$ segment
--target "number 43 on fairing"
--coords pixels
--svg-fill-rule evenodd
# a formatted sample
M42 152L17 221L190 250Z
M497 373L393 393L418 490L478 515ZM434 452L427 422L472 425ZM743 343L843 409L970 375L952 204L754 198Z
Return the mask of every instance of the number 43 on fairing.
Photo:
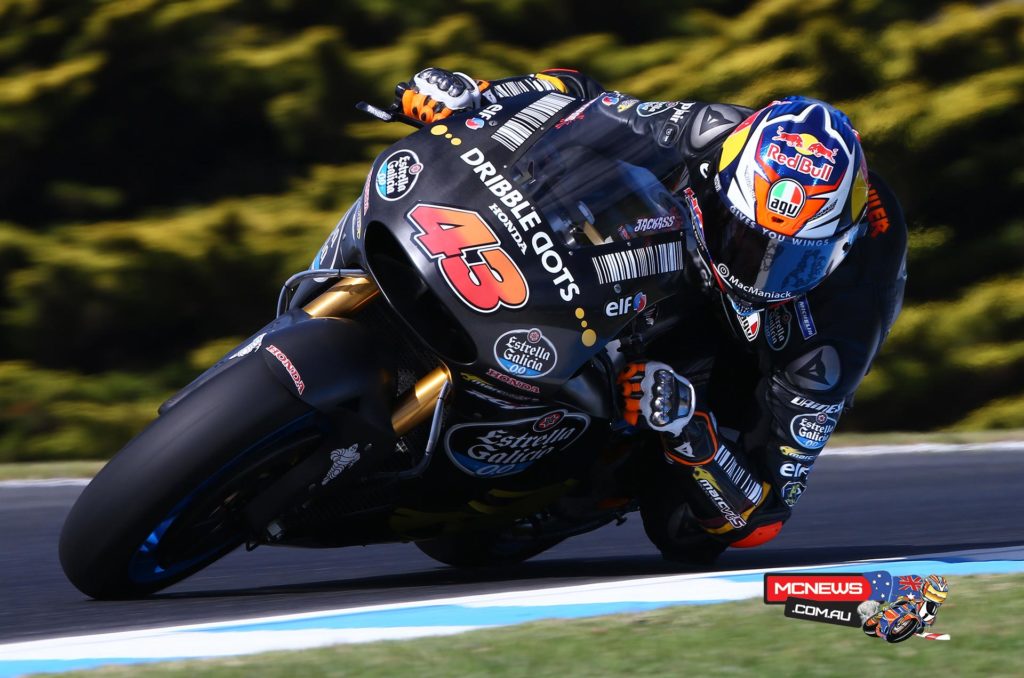
M521 308L530 297L527 282L516 264L500 246L498 238L477 212L422 203L411 209L407 216L420 232L413 239L428 257L436 261L442 275L451 289L466 305L482 313L490 313L502 306L509 308ZM470 253L480 260L472 263L466 260Z

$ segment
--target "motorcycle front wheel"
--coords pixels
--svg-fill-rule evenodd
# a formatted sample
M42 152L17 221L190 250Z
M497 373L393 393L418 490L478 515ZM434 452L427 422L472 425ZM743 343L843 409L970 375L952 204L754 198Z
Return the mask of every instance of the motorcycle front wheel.
M243 512L252 500L319 447L323 435L315 411L290 394L274 379L260 358L243 358L201 386L159 417L123 448L88 485L70 511L60 536L59 555L66 576L81 592L98 599L136 598L161 590L202 569L245 542L249 536Z

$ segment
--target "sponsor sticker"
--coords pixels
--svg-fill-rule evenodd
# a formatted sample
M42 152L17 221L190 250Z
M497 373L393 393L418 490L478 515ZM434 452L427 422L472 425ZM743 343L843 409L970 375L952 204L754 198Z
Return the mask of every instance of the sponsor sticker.
M589 418L585 415L560 409L547 412L538 416L506 422L469 423L453 426L447 433L445 439L445 449L452 462L462 471L474 477L498 477L521 473L539 460L566 449L584 433L589 425Z
M551 119L558 115L561 110L577 100L572 97L558 93L550 93L533 102L514 114L503 124L496 131L491 138L509 150L514 152L536 133Z
M623 297L615 301L608 302L605 307L605 315L609 317L615 317L643 311L647 305L647 295L643 292L639 292L634 295Z
M472 130L476 130L480 129L484 127L486 123L482 118L478 117L472 117L465 120L465 126Z
M795 506L806 487L804 483L797 481L786 482L781 491L781 495L787 506L791 507Z
M249 354L260 348L264 337L266 336L266 333L262 333L258 335L248 344L229 356L228 360L232 360Z
M592 99L579 107L567 116L563 118L555 125L555 129L560 129L565 126L570 124L574 121L584 119L586 109L594 103L597 99Z
M331 465L321 484L325 485L357 462L360 458L360 454L358 450L358 444L354 444L346 448L335 449L330 453Z
M632 226L632 232L635 234L673 230L679 229L679 219L673 215L663 215L665 216L654 217L638 218Z
M790 337L790 324L792 319L792 315L784 305L769 309L766 313L765 318L765 338L769 348L775 351L780 351L787 345Z
M528 383L504 373L498 371L492 368L488 368L486 375L491 378L518 389L535 394L540 394L540 388L533 384Z
M811 465L806 465L794 462L785 462L779 468L780 476L799 479L806 477L811 469Z
M503 370L518 377L526 379L534 379L542 377L550 373L557 363L557 352L554 346L542 333L538 328L512 330L501 335L494 344L494 357Z
M637 114L642 117L649 117L669 110L675 106L677 102L654 101L652 102L645 102L637 106Z
M606 106L612 106L617 104L620 100L620 95L616 93L607 93L601 97L601 103Z
M521 403L512 402L503 398L476 390L467 388L464 392L480 400L482 400L502 409L527 409L541 405L525 405Z
M869 189L866 213L869 224L869 233L870 237L875 238L887 232L890 226L890 219L876 188L873 186Z
M478 212L424 203L419 203L407 213L407 218L417 228L413 240L428 258L435 262L441 275L457 298L472 309L482 313L491 313L500 307L519 308L525 305L529 298L529 289L525 278L517 265L500 245L500 241Z
M789 168L799 173L824 182L830 178L834 167L829 164L817 165L809 158L798 154L790 155L786 154L778 144L770 144L764 157L772 162Z
M805 296L800 296L794 303L794 308L796 312L799 327L802 335L805 340L811 338L817 334L816 328L809 304Z
M669 123L678 123L684 116L688 114L695 104L692 102L675 102L675 109L669 119Z
M733 509L722 495L713 477L710 473L699 467L692 470L698 486L711 501L732 528L741 529L747 524L743 517Z
M287 355L273 344L271 344L264 348L278 360L287 372L297 390L299 395L303 394L305 386L304 382L299 372Z
M737 318L740 325L748 342L753 342L757 337L761 328L760 312L754 312L744 315L737 314Z
M478 148L473 148L460 155L461 160L472 167L472 171L509 212L514 223L514 229L520 236L516 243L522 251L521 241L528 241L530 249L539 259L544 269L552 275L552 283L557 287L560 297L565 301L572 301L581 291L571 271L565 266L561 256L549 234L540 230L531 233L531 229L542 224L541 217L528 200L497 169ZM515 240L516 237L502 218L501 214L494 212Z
M797 216L804 205L806 198L804 188L797 181L790 179L782 179L773 183L769 190L767 205L768 210L789 218Z
M835 419L824 413L798 415L791 420L790 430L793 437L802 448L813 450L819 450L825 446L837 423Z
M813 463L816 459L817 455L798 451L797 449L790 446L780 446L780 451L782 455L800 461L809 462Z
M837 414L841 413L844 406L844 402L829 404L820 403L802 396L794 396L789 403L800 408L811 410L817 412L823 412L829 414Z
M532 397L514 393L501 389L480 377L476 375L464 372L460 373L462 379L477 388L499 396L520 402L527 402L536 401ZM499 372L493 371L497 374L503 374ZM508 375L502 375L504 376L511 379ZM530 383L525 385L532 386Z
M389 201L399 200L412 190L423 168L417 156L413 151L403 149L393 153L386 158L378 169L375 180L376 190L380 197Z
M652 276L681 270L685 267L684 244L677 241L650 246L628 249L597 256L592 259L600 284L607 284L632 279Z
M825 345L809 352L798 358L787 366L786 372L795 385L814 391L829 391L838 384L840 376L840 366L838 353L835 348L830 345Z
M617 111L621 113L631 108L640 101L636 99L626 99L618 104Z
M771 140L781 142L781 144L770 143L765 152L765 158L770 161L787 167L797 172L826 182L831 176L835 162L838 149L828 148L814 135L807 133L787 133L780 124ZM794 150L797 152L791 155L784 152L784 148ZM825 163L817 164L811 159L823 159Z

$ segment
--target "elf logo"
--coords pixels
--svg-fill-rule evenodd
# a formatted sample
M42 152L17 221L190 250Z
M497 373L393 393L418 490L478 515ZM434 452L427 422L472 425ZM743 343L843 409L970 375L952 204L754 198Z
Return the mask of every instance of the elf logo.
M647 302L646 294L639 291L636 295L624 297L616 301L608 302L605 308L605 314L609 317L615 317L625 315L634 312L641 312L646 308Z

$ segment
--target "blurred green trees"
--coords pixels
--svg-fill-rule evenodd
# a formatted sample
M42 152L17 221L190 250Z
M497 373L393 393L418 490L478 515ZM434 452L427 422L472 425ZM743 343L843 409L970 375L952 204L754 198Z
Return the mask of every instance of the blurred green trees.
M912 230L907 308L842 428L1024 427L1024 216L1020 207L1024 180L1024 4L1011 0L984 3L770 0L754 3L714 0L697 9L651 0L612 4L531 0L355 0L315 3L304 0L0 0L0 460L108 456L152 416L156 403L271 315L277 287L288 274L305 266L347 203L358 193L369 159L404 131L367 121L352 110L355 100L389 102L394 83L430 63L492 78L559 66L579 68L612 87L649 99L703 98L756 105L794 91L827 99L847 111L863 135L869 161L899 192Z

